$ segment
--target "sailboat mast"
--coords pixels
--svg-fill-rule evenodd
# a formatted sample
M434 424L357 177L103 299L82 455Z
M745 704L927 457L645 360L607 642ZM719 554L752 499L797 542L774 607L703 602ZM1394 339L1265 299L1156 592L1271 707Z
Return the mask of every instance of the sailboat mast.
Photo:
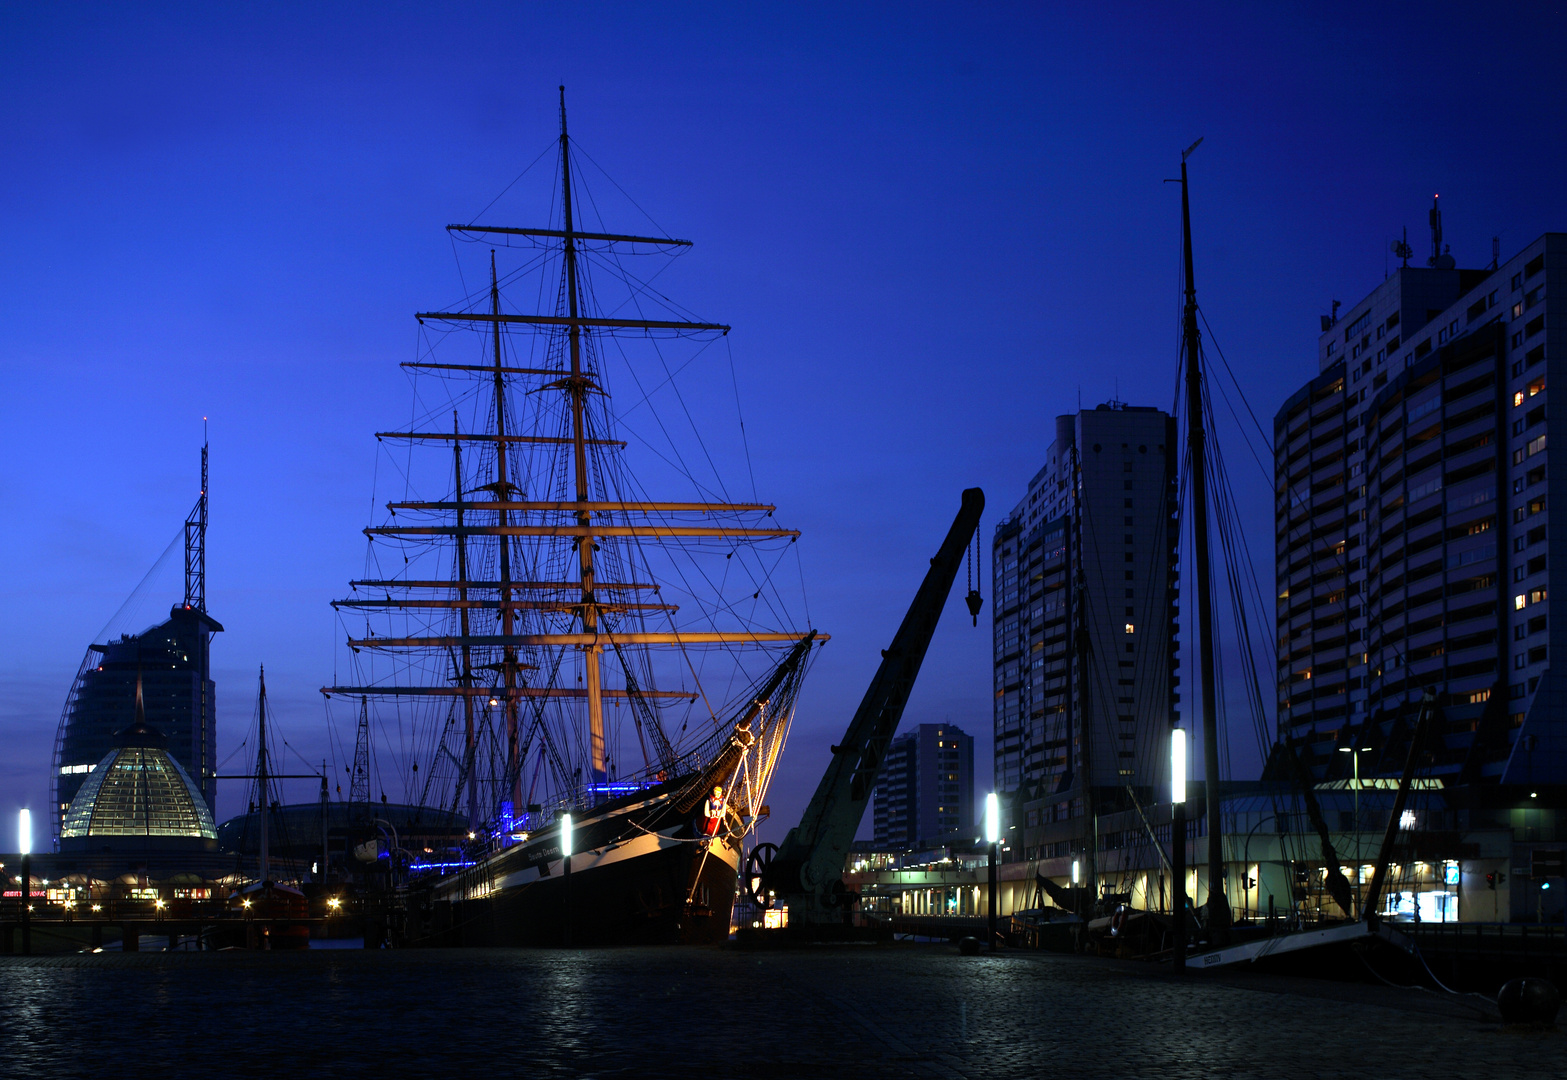
M578 538L581 615L584 635L597 634L598 611L594 595L594 538L588 530L592 517L586 506L590 499L584 418L588 385L581 368L581 325L579 319L577 251L574 232L570 176L570 160L564 88L560 86L562 184L564 223L563 247L570 321L569 325L570 373L567 385L571 394L572 432L575 472L576 524L585 531ZM593 642L582 646L589 731L591 780L601 784L606 778L606 760L600 667L600 646Z
M1208 833L1208 916L1210 928L1228 926L1230 919L1224 876L1215 677L1215 653L1212 612L1206 448L1200 342L1194 276L1186 160L1196 145L1182 154L1181 185L1185 298L1183 316L1183 339L1185 350L1189 465L1191 482L1200 666L1200 693Z
M257 778L259 791L260 821L259 878L263 883L269 879L269 790L267 766L266 718L266 695L263 664L260 670L260 685L258 711L258 737Z
M494 321L493 351L496 428L496 466L495 497L498 503L499 545L499 576L500 610L504 645L502 667L507 738L506 772L514 814L520 813L520 763L518 759L518 698L515 693L518 665L515 645L511 643L515 634L515 612L512 602L513 585L510 562L511 541L506 532L509 522L509 512L504 505L511 500L507 469L508 456L506 436L505 389L499 294L494 251L491 255L491 304Z
M468 822L470 831L476 830L478 825L477 790L473 774L476 755L476 739L472 687L472 672L470 643L470 621L468 603L468 575L464 526L464 490L460 437L453 437L457 562L460 632L462 641L461 652L461 669L458 673L459 684L466 690L462 697L465 726L465 751L459 785L466 783L468 788ZM460 425L454 409L454 436L460 436ZM504 452L504 447L499 445L498 452Z

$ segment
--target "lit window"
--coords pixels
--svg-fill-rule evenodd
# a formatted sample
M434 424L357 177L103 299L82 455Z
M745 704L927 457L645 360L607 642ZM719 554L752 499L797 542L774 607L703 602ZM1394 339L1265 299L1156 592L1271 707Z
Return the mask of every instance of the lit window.
M1526 598L1524 594L1519 594L1514 597L1515 610L1520 610L1524 608L1526 604Z
M1133 623L1125 623L1124 632L1129 635L1134 633L1135 628Z
M1522 405L1525 397L1523 391L1517 391L1514 395L1514 406L1517 407Z

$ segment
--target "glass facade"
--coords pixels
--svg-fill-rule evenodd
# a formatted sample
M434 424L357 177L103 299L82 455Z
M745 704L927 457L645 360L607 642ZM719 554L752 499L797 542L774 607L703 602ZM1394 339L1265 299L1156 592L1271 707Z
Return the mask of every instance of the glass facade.
M216 839L216 827L206 803L191 777L167 751L158 748L130 746L111 751L87 777L67 810L61 834L62 839L117 836L178 837Z
M94 644L71 691L57 739L54 769L57 820L60 824L93 767L117 744L116 733L133 722L136 680L142 680L147 721L168 739L169 752L196 781L209 809L215 801L215 759L216 747L214 686L209 673L210 637L223 628L203 611L176 606L167 620L136 635L125 635L105 644Z

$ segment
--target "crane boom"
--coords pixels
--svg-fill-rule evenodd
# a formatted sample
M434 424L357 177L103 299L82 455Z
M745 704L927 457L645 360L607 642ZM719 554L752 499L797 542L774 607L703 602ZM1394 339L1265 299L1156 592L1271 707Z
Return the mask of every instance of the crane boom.
M791 921L811 916L835 905L833 885L839 886L847 852L859 827L876 780L969 543L978 527L985 500L980 488L968 489L963 492L961 507L915 597L845 733L798 826L790 831L763 875L763 885L790 907Z

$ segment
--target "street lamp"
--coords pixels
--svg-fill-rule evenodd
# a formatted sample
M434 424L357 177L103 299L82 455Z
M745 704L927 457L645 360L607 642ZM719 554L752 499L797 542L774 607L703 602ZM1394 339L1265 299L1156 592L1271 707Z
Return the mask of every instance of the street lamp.
M1258 828L1264 823L1270 820L1277 822L1277 814L1265 814L1260 816L1258 821L1253 825L1246 835L1243 847L1242 874L1244 883L1249 880L1249 870L1251 865L1249 859L1249 844ZM1252 909L1254 919L1260 912L1260 867L1262 860L1259 860L1258 867L1259 871L1256 885L1258 892L1257 898L1259 909ZM1243 911L1249 902L1249 884L1243 894Z
M18 844L22 862L21 871L22 886L21 891L21 908L22 950L24 955L31 955L30 903L31 889L30 861L32 833L30 808L23 808L19 810L18 823Z
M1172 727L1170 748L1171 766L1172 837L1171 844L1173 931L1173 970L1178 973L1185 971L1186 935L1185 909L1186 905L1186 814L1187 758L1186 732L1181 727Z
M996 947L998 908L998 880L997 859L1000 835L999 797L995 792L986 795L984 816L988 869L988 930L989 950L994 951Z

